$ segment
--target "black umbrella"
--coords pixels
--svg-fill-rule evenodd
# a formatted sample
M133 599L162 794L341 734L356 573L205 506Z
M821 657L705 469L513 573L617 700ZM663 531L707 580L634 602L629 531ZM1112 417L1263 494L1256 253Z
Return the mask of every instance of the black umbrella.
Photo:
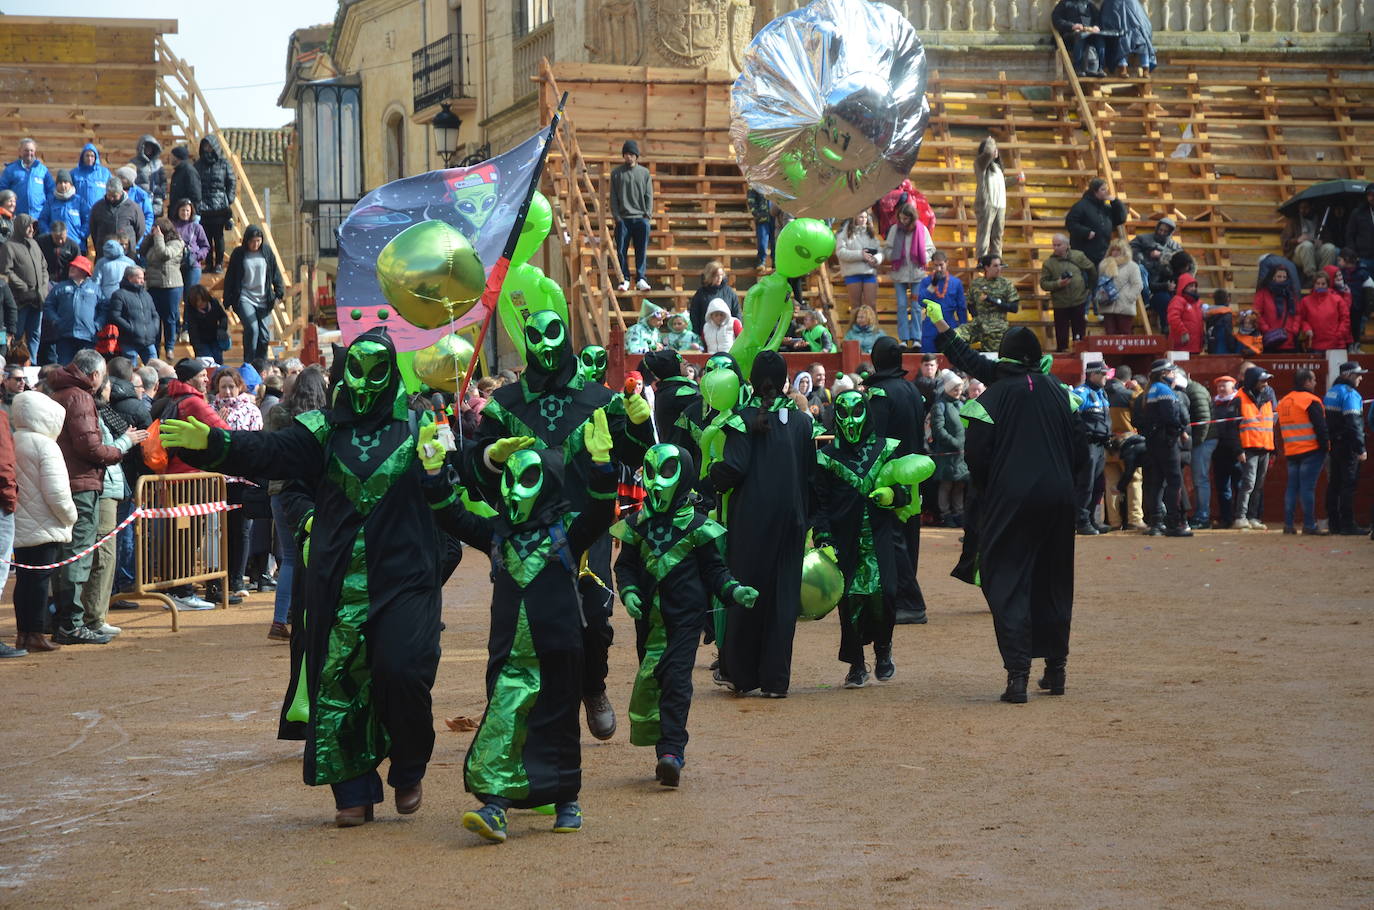
M1312 185L1298 193L1279 206L1278 211L1285 216L1292 217L1297 216L1299 202L1308 201L1318 213L1325 208L1343 207L1347 211L1362 202L1368 181L1343 179L1322 182Z

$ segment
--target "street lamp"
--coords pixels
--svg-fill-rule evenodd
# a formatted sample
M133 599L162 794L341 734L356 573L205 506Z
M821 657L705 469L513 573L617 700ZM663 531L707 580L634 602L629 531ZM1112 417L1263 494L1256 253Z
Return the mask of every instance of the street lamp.
M432 119L432 124L435 134L436 152L443 161L446 168L451 166L453 160L457 155L457 141L461 123L460 118L450 110L450 102L442 102L440 112Z

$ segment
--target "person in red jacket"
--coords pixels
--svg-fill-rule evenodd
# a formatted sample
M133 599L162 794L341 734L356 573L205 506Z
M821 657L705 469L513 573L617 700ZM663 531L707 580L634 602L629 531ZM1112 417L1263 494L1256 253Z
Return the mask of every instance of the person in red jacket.
M1334 281L1340 273L1336 266L1328 266L1314 276L1313 291L1302 299L1297 310L1301 335L1306 338L1308 349L1314 352L1333 350L1345 351L1351 343L1351 327L1350 323L1351 297L1349 289L1334 287Z
M1291 352L1295 350L1300 324L1297 313L1299 289L1293 286L1290 274L1286 268L1280 266L1272 269L1256 290L1253 308L1259 318L1265 352Z
M1169 342L1171 350L1198 353L1202 352L1205 339L1204 323L1202 309L1199 299L1199 289L1195 278L1192 274L1184 273L1177 279L1177 291L1167 308L1167 321L1169 328Z
M176 378L168 383L165 397L153 402L152 417L159 420L174 418L185 420L193 417L212 427L228 429L227 424L209 404L206 397L210 382L208 370L200 358L184 358L175 364ZM194 473L199 471L169 452L167 473Z

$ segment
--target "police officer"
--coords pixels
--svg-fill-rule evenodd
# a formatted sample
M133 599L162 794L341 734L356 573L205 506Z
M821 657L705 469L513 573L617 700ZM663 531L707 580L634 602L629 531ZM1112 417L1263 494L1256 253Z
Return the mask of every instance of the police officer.
M1086 366L1084 383L1072 391L1081 402L1078 412L1088 443L1088 458L1083 468L1075 478L1079 507L1077 534L1087 536L1094 536L1111 530L1110 526L1099 524L1094 516L1099 499L1099 482L1105 467L1105 446L1112 436L1108 400L1105 388L1107 368L1103 361L1091 361Z
M1324 398L1325 415L1330 433L1330 471L1326 499L1326 507L1331 534L1362 535L1371 533L1370 528L1357 526L1353 510L1354 499L1361 463L1367 459L1362 412L1363 403L1357 388L1367 370L1353 362L1341 363L1337 379Z
M1151 383L1145 397L1142 432L1146 440L1146 460L1144 474L1145 497L1150 536L1190 537L1193 533L1184 520L1181 505L1182 479L1181 456L1182 443L1186 439L1189 420L1188 413L1174 394L1175 366L1169 360L1155 360L1150 369Z

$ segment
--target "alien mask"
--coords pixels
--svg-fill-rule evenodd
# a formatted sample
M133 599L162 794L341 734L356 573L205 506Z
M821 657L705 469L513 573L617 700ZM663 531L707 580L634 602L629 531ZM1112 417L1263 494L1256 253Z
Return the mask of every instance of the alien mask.
M835 399L835 423L842 437L851 444L857 444L863 436L868 416L866 400L860 392L850 390L842 393Z
M650 447L645 454L643 466L642 482L647 494L646 499L649 511L653 513L663 513L671 509L679 486L684 478L680 451L676 445L660 443Z
M521 525L530 519L544 483L542 458L536 451L525 449L514 452L506 462L502 474L500 490L510 524L516 526Z
M367 414L390 383L393 367L391 353L385 345L371 340L362 340L350 345L347 351L344 375L344 381L349 393L354 414Z
M562 360L564 343L566 338L566 327L558 314L550 310L545 310L533 314L525 325L525 338L528 358L545 372L552 373L556 372Z
M583 348L579 355L579 374L586 383L595 384L600 384L604 382L608 366L608 355L605 348L597 345L590 345Z

